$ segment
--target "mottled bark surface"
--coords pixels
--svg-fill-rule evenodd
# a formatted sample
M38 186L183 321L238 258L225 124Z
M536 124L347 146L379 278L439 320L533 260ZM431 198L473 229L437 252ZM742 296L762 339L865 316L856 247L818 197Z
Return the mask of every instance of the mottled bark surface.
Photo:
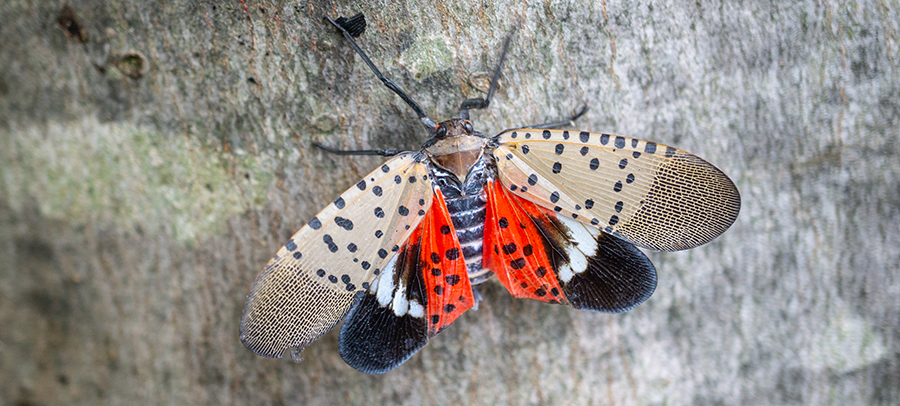
M99 404L701 404L898 404L900 397L900 14L897 2L714 2L583 1L497 2L444 1L354 5L327 2L11 0L0 6L0 405ZM238 341L238 323L250 285L271 255L306 220L381 160L333 156L311 147L312 140L344 148L416 148L425 135L408 107L379 84L347 45L320 17L366 13L370 27L359 41L375 61L438 120L452 116L460 99L481 96L503 37L520 22L494 105L472 115L477 128L487 132L566 117L584 103L592 108L576 127L653 140L695 152L731 175L743 194L743 210L734 227L713 243L688 252L649 254L660 272L660 286L648 302L622 315L594 314L510 297L497 283L488 284L480 310L468 312L405 365L384 376L366 376L346 366L339 358L334 331L307 349L302 364L260 358Z

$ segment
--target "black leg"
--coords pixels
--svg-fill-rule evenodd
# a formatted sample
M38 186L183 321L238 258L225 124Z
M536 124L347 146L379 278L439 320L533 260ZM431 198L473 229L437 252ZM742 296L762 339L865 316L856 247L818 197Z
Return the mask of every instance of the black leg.
M338 155L349 155L353 156L366 155L371 155L384 156L389 157L397 155L406 151L396 150L341 150L325 146L316 142L311 143L317 147L331 153Z
M588 107L585 103L580 110L570 118L568 120L534 125L524 126L520 128L546 129L555 129L555 128L572 126L576 120L584 115L588 111Z
M503 44L499 60L495 68L489 90L486 98L479 98L467 99L462 102L460 106L460 110L459 114L460 118L468 120L469 118L469 109L483 109L488 107L492 97L497 87L504 62L512 37L515 32L515 28L507 36Z
M393 82L382 74L368 57L360 48L352 37L351 33L340 24L328 17L325 18L340 31L356 52L383 84L400 97L412 108L420 120L428 130L430 135L435 130L436 124L433 120L429 118L419 104L416 102ZM351 20L355 19L356 17L351 18Z
M560 127L573 126L575 121L586 113L588 109L587 105L583 105L581 109L570 118L568 120L535 125L521 126L519 127L509 128L502 131L499 133L504 133L504 132L522 129L555 129Z

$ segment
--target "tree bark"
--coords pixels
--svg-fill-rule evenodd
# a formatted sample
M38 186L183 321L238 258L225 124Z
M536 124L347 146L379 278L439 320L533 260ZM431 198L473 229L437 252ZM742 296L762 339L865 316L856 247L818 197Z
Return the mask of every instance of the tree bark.
M0 403L14 405L93 404L811 404L897 404L900 400L900 47L900 13L896 2L729 2L569 1L523 2L414 1L403 5L265 1L73 1L4 1L0 12ZM249 287L269 258L310 217L381 162L377 157L339 157L312 147L313 141L341 148L418 149L426 134L408 107L380 84L323 16L349 16L364 12L369 27L358 41L377 65L421 104L436 122L453 116L463 98L483 96L504 36L516 28L499 90L489 109L472 112L474 126L484 132L565 118L585 104L591 108L575 127L652 140L697 153L731 176L743 194L742 213L733 227L716 241L688 252L648 254L659 270L659 287L647 302L626 314L606 315L511 298L496 281L486 285L480 309L468 312L400 368L380 377L361 374L341 362L334 331L307 348L300 364L257 357L238 342L238 325Z

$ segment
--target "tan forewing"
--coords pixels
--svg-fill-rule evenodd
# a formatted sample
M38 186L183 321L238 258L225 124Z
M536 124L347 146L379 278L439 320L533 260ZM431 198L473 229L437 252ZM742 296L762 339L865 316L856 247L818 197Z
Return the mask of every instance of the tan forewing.
M682 250L702 245L724 232L735 220L740 209L740 195L733 182L719 169L693 154L660 144L631 138L595 133L557 130L521 129L502 133L498 137L499 145L493 152L502 184L520 196L569 218L590 224L639 246L664 251Z
M333 328L346 314L357 291L366 290L374 277L397 252L430 208L433 196L431 180L426 165L417 161L415 153L404 153L393 158L352 187L324 209L302 228L278 251L258 277L250 293L241 323L240 339L247 347L261 355L279 358L286 348L292 347L300 350Z

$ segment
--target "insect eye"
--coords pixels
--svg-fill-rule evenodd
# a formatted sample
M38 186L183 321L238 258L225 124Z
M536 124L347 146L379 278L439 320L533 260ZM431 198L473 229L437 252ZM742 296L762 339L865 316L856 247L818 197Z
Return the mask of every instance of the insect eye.
M465 131L469 134L470 134L474 133L474 129L472 124L468 121L465 121L463 126L464 126Z
M447 132L447 127L443 125L439 125L436 130L435 136L440 139L444 138L446 136Z

